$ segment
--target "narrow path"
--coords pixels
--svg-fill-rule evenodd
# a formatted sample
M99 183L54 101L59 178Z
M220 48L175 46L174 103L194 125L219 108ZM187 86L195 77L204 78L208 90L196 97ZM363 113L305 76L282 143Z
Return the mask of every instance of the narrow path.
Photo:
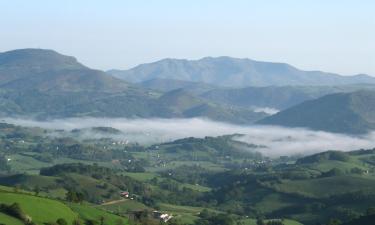
M115 200L107 202L100 204L103 206L110 205L123 202L127 201L129 199L121 199L119 200Z

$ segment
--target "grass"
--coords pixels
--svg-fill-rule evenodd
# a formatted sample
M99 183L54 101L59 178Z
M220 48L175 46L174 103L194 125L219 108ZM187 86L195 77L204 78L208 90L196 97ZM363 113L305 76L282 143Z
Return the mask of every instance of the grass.
M14 192L15 187L14 189L14 187L4 186L0 185L0 192ZM19 190L19 192L24 193L31 193L26 191L21 190Z
M25 224L21 221L17 219L0 212L0 223L7 225L23 225Z
M33 196L24 194L0 192L0 202L7 204L19 203L24 212L31 217L33 221L39 225L42 225L43 223L56 221L59 218L64 218L67 222L71 224L76 217L77 219L77 214L74 212L67 206L61 202L54 200Z
M274 211L293 205L290 200L291 199L286 199L287 197L283 195L281 195L277 193L271 193L267 195L256 204L256 208L260 210L260 211L264 213L268 213Z
M8 177L0 178L0 183L4 185L11 186L18 186L22 188L27 189L33 190L36 187L52 187L57 186L57 178L53 177L34 175L33 175L20 174ZM45 193L41 192L41 195L55 197L64 197L62 196L52 196L47 194L49 193ZM51 188L48 189L52 190ZM9 187L8 190L9 192Z
M280 184L275 184L274 187L283 192L288 193L299 193L311 197L326 197L331 195L338 194L366 189L366 188L375 186L375 180L373 177L364 175L362 176L356 176L353 175L349 176L338 176L322 178L315 179L301 180L285 180Z
M42 162L33 158L34 157L19 154L15 154L10 156L11 160L8 164L12 167L12 171L22 172L26 172L30 174L39 174L39 172L40 168L47 167L51 165L52 164L48 163Z
M150 172L134 173L126 172L122 174L130 177L134 179L142 182L146 182L152 180L153 178L164 179L164 178L159 175L155 173ZM195 185L186 183L182 183L178 182L181 186L182 187L184 187L201 192L207 192L211 190L211 188L199 185Z
M157 174L148 172L136 173L127 172L123 174L139 181L148 181L156 177L161 177Z
M359 161L354 158L347 162L338 161L336 160L331 160L323 162L315 163L309 165L308 167L311 169L313 169L318 170L322 172L326 172L334 168L337 168L342 170L343 171L349 171L354 168L359 168L367 171L368 167Z
M255 222L258 220L254 219L245 219L240 221L245 225L254 225L258 224ZM284 225L302 225L302 224L294 220L286 219L284 219L283 222ZM270 220L265 220L265 222L269 221Z
M21 154L16 154L10 155L11 161L9 161L9 165L11 166L13 172L14 171L19 173L36 174L34 175L39 174L40 169L45 167L49 167L57 164L72 163L94 164L94 161L81 160L61 157L56 159L52 162L43 162L31 157L37 153L31 152L24 152ZM111 168L117 168L117 166L111 162L96 162L99 166L103 166Z
M159 206L161 211L165 211L172 214L173 215L177 218L181 220L181 222L190 224L194 223L195 220L198 219L198 214L205 208L199 207L185 206L169 204L163 203L161 203L157 205ZM208 211L218 213L220 213L220 211L209 209L208 210Z
M181 183L182 185L182 187L184 187L194 190L201 192L207 192L211 191L211 188L205 186L197 185L190 184L186 183Z
M126 213L129 211L135 210L139 210L148 209L149 207L139 202L132 200L127 200L125 201L116 203L108 205L104 205L98 206L101 208L109 211L116 212L122 214L122 213Z
M88 205L82 204L69 204L70 208L74 211L77 212L81 219L87 220L91 220L100 221L101 216L102 217L104 218L104 224L109 225L115 225L119 224L119 221L122 221L124 224L128 224L126 218L122 217L116 215L97 208L92 207Z

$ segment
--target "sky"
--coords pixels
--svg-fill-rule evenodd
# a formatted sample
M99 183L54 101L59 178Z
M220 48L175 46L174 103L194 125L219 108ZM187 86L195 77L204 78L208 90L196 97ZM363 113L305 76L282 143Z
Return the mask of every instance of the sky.
M375 1L371 0L254 0L108 0L67 0L61 1L39 0L0 0L0 52L22 48L40 48L53 49L61 53L74 56L81 62L90 67L104 70L113 69L127 69L142 63L152 62L165 58L178 58L197 59L207 56L228 56L266 61L285 62L305 70L320 70L348 75L362 73L375 75Z

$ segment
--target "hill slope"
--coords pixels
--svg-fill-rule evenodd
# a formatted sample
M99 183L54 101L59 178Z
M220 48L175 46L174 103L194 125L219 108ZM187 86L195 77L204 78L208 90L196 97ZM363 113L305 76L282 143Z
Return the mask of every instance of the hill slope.
M35 89L45 91L79 91L83 89L87 91L91 90L107 92L117 92L126 90L129 87L127 83L112 77L108 76L103 72L98 70L94 70L86 67L81 64L73 57L62 55L52 50L36 49L21 49L0 53L0 87L10 89Z
M278 125L292 127L305 127L318 130L333 132L358 134L365 133L371 129L375 128L375 91L358 91L360 92L346 93L341 93L324 96L315 100L307 101L266 118L258 122L259 124Z
M262 62L249 59L243 59L227 57L207 57L199 60L165 59L152 63L143 64L131 69L122 71L120 70L112 70L107 72L112 75L130 82L140 82L159 78L199 82L220 86L233 87L256 86L264 86L305 85L341 85L359 83L375 83L375 78L366 75L342 76L336 74L317 71L306 71L300 70L290 65L283 63Z

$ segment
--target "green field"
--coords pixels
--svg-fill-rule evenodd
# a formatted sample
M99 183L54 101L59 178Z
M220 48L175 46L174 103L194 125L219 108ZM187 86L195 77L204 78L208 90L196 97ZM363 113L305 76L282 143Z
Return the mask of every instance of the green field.
M338 176L322 178L302 180L284 180L279 184L274 184L274 187L283 192L288 193L297 193L305 195L311 197L326 197L331 195L366 189L366 187L374 187L375 183L375 179L371 176L367 175L360 176Z
M204 208L200 207L185 206L169 204L163 203L161 203L157 206L159 206L161 211L165 211L173 215L177 218L181 220L181 222L191 224L197 219L199 214ZM211 212L220 213L220 211L209 209L207 209Z
M124 199L123 201L119 201L115 203L106 205L104 204L99 206L99 208L114 212L122 214L126 213L129 211L148 209L149 209L149 207L137 201L132 200L128 199Z
M322 162L309 164L307 167L308 168L316 170L323 172L326 172L330 170L335 168L339 169L343 171L348 171L354 168L358 168L366 170L370 168L355 158L353 156L348 162L344 162L335 160L324 161Z
M257 225L257 220L255 219L245 219L240 221L245 225ZM296 221L288 219L285 219L282 221L284 225L302 225L302 224ZM266 222L270 220L265 220Z
M20 172L18 173L39 174L40 168L48 167L59 164L70 163L74 163L93 164L94 162L92 161L74 159L62 157L60 157L56 159L52 162L46 163L48 162L43 162L33 158L34 157L31 156L36 154L32 152L25 152L21 154L13 154L8 157L12 159L9 163L13 171ZM116 168L118 167L114 164L110 162L95 162L96 163L101 166L103 166L111 168Z
M69 207L62 203L58 201L53 200L40 197L33 196L25 194L12 193L0 192L0 202L7 204L19 203L21 207L27 215L31 216L32 220L39 225L48 222L54 222L60 218L64 218L68 223L72 223L74 219L78 217L77 213L73 212Z
M21 221L17 219L0 212L0 223L7 225L23 225L25 224Z
M78 213L78 214L81 219L87 220L91 220L100 221L101 218L104 218L104 224L109 225L115 225L120 224L120 220L123 224L127 224L127 220L124 218L97 208L87 205L73 204L69 204L69 206L74 212Z

